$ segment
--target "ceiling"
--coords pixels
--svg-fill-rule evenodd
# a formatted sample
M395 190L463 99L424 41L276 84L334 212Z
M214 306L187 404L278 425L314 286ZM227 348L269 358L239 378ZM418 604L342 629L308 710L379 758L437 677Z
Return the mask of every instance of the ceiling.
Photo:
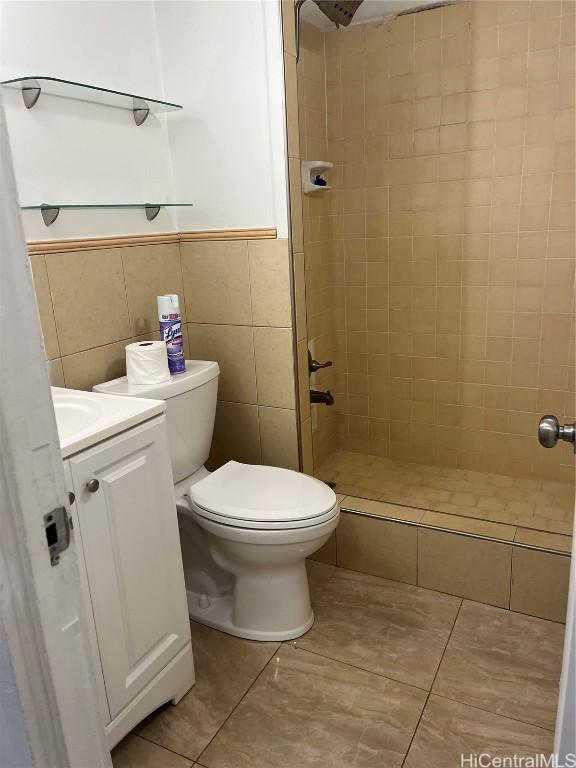
M381 19L409 9L433 5L436 0L364 0L356 12L353 19L352 24L364 23ZM301 19L314 25L323 30L335 29L335 24L326 17L312 0L309 0L303 4L301 11Z

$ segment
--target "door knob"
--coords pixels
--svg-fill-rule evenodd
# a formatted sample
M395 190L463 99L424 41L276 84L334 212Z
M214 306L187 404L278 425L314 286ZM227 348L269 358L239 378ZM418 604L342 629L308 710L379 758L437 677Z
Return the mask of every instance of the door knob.
M538 439L541 445L546 448L553 448L559 439L573 444L576 451L576 424L572 424L560 425L556 416L552 415L545 415L540 420L538 430Z
M89 480L86 484L86 486L87 490L91 493L95 493L99 488L99 482L96 478Z
M321 363L313 359L309 350L308 352L308 363L309 373L313 373L321 369L331 367L333 364L331 360Z

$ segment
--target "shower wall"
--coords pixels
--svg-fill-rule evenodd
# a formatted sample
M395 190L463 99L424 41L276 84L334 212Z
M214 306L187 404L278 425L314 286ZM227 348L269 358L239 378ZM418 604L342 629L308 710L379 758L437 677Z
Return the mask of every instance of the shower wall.
M360 25L323 34L304 25L298 74L302 158L334 161L328 180L334 190L304 198L308 333L318 359L332 356L336 367L322 374L319 388L334 387L335 409L319 407L314 460L321 461L336 445L349 450L403 460L555 480L572 480L574 455L566 444L545 452L535 438L539 416L550 411L565 421L574 419L574 2L489 2L485 0L405 15L385 24Z

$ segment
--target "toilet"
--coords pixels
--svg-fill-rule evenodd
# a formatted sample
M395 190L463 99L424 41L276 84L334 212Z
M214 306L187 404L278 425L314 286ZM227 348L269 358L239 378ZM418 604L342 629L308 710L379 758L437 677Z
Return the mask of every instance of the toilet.
M96 385L94 392L166 400L166 415L189 613L194 620L236 636L261 641L278 641L296 638L306 632L313 624L305 559L325 543L337 526L340 512L336 495L327 485L316 479L292 470L230 461L211 473L204 466L210 451L216 409L219 369L218 364L210 361L186 361L186 370L164 383L151 385L132 385L124 377Z

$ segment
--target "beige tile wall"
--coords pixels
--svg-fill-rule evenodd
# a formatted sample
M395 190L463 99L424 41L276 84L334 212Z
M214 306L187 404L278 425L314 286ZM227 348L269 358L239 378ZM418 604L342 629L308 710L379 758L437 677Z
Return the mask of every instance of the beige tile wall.
M216 466L229 459L299 468L290 293L290 260L287 240L242 240L137 246L31 256L31 260L46 350L54 385L87 390L97 383L125 374L125 345L140 337L159 338L156 302L157 294L176 293L180 296L186 356L215 360L220 364L219 400L210 466Z
M327 112L327 158L337 164L321 215L309 218L313 240L329 240L334 282L334 335L338 370L336 378L340 444L352 450L401 459L572 482L573 456L567 445L543 452L534 437L539 415L551 411L566 421L574 418L574 2L516 0L512 2L466 2L397 18L393 23L361 25L325 34L325 73ZM318 270L307 270L308 317L329 317L330 295L326 265L320 261ZM319 125L311 109L320 97L311 76L299 71L299 92L312 94L305 108L304 132ZM322 61L314 59L307 72L321 71Z

